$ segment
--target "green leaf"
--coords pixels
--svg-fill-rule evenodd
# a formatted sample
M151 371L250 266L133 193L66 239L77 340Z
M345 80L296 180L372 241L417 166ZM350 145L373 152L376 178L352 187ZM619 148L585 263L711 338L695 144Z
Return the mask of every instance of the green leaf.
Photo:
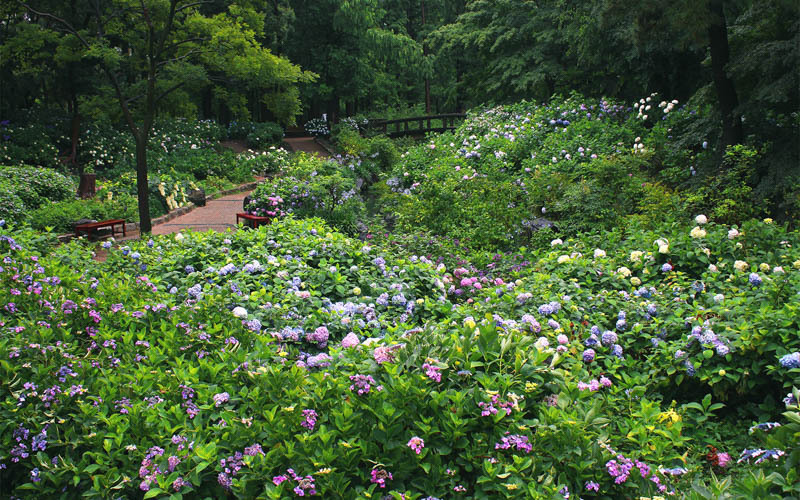
M160 489L156 487L151 489L146 493L145 494L143 498L144 499L152 498L158 496L159 494L166 493L165 491Z

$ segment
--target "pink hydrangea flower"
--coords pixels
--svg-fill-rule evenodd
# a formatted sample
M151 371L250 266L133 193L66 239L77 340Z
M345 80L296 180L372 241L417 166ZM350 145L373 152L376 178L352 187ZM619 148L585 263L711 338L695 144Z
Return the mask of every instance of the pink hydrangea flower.
M341 343L342 347L347 348L354 347L360 344L358 337L351 331L347 336L345 336Z
M415 453L419 455L425 446L424 440L420 437L414 436L408 441L407 446L412 449Z

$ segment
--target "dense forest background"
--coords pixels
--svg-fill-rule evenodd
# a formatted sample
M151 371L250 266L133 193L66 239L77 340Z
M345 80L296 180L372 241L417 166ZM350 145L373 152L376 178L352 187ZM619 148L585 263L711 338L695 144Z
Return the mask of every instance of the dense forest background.
M293 126L324 115L332 123L345 116L390 117L460 111L523 100L542 102L576 93L588 98L609 98L632 104L653 93L698 110L700 117L678 140L688 144L706 144L717 156L707 169L720 168L726 147L746 143L758 158L744 180L763 198L786 209L785 184L798 184L800 23L797 2L790 0L621 1L617 0L306 0L112 1L5 1L0 13L0 118L43 122L58 115L72 124L72 137L78 136L82 120L106 119L128 125L135 137L143 138L156 116L164 115L216 120L224 124L239 119Z

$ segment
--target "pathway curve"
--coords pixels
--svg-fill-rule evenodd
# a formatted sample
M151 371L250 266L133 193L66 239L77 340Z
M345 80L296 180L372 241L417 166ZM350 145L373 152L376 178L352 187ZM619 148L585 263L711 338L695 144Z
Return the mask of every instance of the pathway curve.
M313 137L299 137L295 138L285 138L284 140L291 148L294 152L300 151L317 154L324 157L330 157L329 153L315 141Z
M243 202L246 196L250 194L253 190L246 190L241 192L227 195L213 200L207 200L205 207L198 207L185 214L160 224L153 226L152 234L169 234L178 232L182 230L204 231L213 230L221 232L236 228L236 213L243 211ZM294 151L303 151L326 157L331 155L311 137L285 138L285 140ZM130 231L126 239L139 238L139 231Z
M223 232L228 229L236 228L236 213L243 211L243 200L252 190L237 193L228 195L212 200L208 200L205 206L196 208L188 213L153 227L152 234L171 234L186 229L202 232L212 230Z

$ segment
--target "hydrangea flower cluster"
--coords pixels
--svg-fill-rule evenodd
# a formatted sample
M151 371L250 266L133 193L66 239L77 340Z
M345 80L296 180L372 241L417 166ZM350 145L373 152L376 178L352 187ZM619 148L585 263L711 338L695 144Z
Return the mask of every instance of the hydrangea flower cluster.
M165 463L161 457L167 456L166 449L156 446L150 448L141 463L139 471L139 476L142 480L139 485L139 489L143 491L149 491L152 485L158 485L158 478L167 476L173 474L180 464L187 460L193 448L194 442L189 442L186 437L179 435L173 435L171 439L172 445L176 446L174 453L169 454ZM172 487L175 492L180 491L183 487L191 484L179 475L172 481ZM127 448L132 451L136 449L135 445Z
M744 461L749 463L750 459L756 459L754 463L759 464L764 461L770 459L777 460L786 454L783 450L775 449L744 449L741 453L740 457L737 461L738 464Z
M749 428L749 433L751 434L758 430L765 431L763 432L768 432L775 428L782 426L777 422L767 422L763 423L759 423Z
M287 469L287 475L282 475L274 476L272 481L277 487L284 482L290 480L297 484L293 489L293 492L298 496L311 496L316 495L315 479L312 475L300 476L296 474L294 470L290 468L291 469Z
M527 436L514 434L510 436L507 431L507 435L501 438L501 441L495 444L495 449L513 449L527 453L532 452L532 447Z
M359 395L368 394L373 387L379 392L383 390L383 385L375 385L376 383L371 375L356 374L358 375L351 375L349 378L352 383L350 386L350 391L355 392Z
M441 382L441 375L439 367L426 362L422 366L422 368L430 379L436 382ZM435 361L434 359L430 361Z
M414 436L408 441L407 446L413 450L418 456L425 446L424 440L418 436Z
M303 410L302 414L304 418L303 423L302 421L300 425L310 430L313 430L316 424L317 419L318 415L316 411L312 409Z
M382 468L377 469L373 468L371 472L371 477L370 482L374 484L378 484L380 488L385 488L387 479L392 481L393 477L391 473Z
M599 380L593 378L588 384L582 381L578 382L577 386L580 391L584 391L588 390L594 392L598 390L602 387L607 388L613 385L611 380L605 376L601 376Z
M779 361L780 365L785 368L790 369L796 368L800 368L800 351L782 356Z
M512 410L516 410L519 411L519 401L524 400L524 396L519 396L513 393L509 393L507 401L500 400L499 395L495 394L491 394L491 402L479 402L477 403L481 410L481 416L485 416L496 415L500 411L504 411L507 416L512 414Z

